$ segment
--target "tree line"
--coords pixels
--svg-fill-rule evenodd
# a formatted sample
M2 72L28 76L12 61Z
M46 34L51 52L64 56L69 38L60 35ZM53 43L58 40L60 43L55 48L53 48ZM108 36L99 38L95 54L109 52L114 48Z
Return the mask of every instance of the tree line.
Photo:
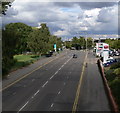
M108 43L111 49L120 49L120 40L108 39L106 39L105 42Z
M32 54L43 55L47 53L47 52L52 51L54 50L53 46L56 42L57 46L57 48L61 48L63 43L60 37L55 36L50 33L49 29L45 23L42 23L40 27L41 28L32 28L32 27L27 25L23 23L9 23L11 24L7 24L2 31L2 71L3 75L7 73L11 68L12 65L14 65L15 61L13 57L13 56L17 54L21 54L28 51L34 53Z
M73 37L71 41L65 41L66 48L72 48L73 47L78 50L81 49L86 49L86 46L88 48L92 48L93 44L93 41L91 37L86 38L81 36L79 38L77 37Z

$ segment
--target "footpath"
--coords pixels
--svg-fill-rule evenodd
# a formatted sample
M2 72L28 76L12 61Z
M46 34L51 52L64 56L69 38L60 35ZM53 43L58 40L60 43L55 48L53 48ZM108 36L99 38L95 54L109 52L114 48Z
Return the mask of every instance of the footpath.
M68 50L65 50L59 53L60 54L56 53L58 54L51 56L53 57L47 57L40 59L32 64L31 64L27 66L12 72L8 74L7 78L2 80L2 88L3 90L9 86L16 81L21 79L25 77L26 75L27 77L27 74L31 73L43 66L50 62L51 62L55 59L59 58L61 56L65 55Z
M89 53L88 51L88 54L86 62L85 70L83 78L82 85L80 90L80 94L79 99L78 106L77 110L80 111L111 111L111 108L108 96L107 95L105 87L103 81L102 77L99 71L99 69L97 63L98 58L97 58L92 54L94 53L90 51Z

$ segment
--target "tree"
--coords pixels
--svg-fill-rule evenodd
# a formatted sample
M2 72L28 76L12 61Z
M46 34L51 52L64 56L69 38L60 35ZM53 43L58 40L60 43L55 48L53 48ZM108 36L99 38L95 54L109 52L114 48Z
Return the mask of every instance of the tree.
M47 28L46 24L41 24L41 28L34 30L33 29L33 33L32 31L29 36L27 41L28 45L28 46L31 50L32 51L36 54L44 54L49 51L49 41L50 33L48 27Z
M1 11L3 15L6 15L6 10L7 12L8 7L11 7L11 3L15 0L11 0L7 1L2 0L0 3L0 7L2 6L2 8L0 8L0 9L0 13ZM10 1L11 1L11 2L10 3Z
M88 37L87 40L87 47L90 48L92 47L93 43L93 41L91 37Z
M15 53L16 46L18 42L17 38L16 37L16 32L15 31L11 32L10 30L2 30L2 71L3 75L7 74L7 72L11 69L12 65L16 62L13 60L13 57Z
M80 37L79 39L79 43L81 46L81 48L86 48L86 41L84 37Z
M16 54L23 53L21 52L27 51L28 47L27 49L27 42L28 36L30 33L31 31L32 33L32 27L29 26L23 23L9 23L11 24L7 24L5 27L5 29L11 31L9 32L13 32L14 31L16 35L17 40L19 40L16 46L16 51L15 49L16 53Z

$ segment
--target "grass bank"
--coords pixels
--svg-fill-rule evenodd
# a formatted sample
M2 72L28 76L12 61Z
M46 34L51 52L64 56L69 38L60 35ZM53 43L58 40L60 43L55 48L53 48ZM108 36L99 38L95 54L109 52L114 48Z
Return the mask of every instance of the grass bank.
M38 60L39 58L40 60L40 56L38 55L16 55L15 54L14 59L16 62L15 63L12 67L11 71L13 71L26 66Z

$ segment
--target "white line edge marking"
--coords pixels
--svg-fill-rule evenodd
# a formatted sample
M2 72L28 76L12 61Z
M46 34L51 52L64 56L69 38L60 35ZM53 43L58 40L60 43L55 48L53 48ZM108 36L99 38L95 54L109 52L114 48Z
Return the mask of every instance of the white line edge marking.
M20 111L30 102L28 101L27 101L18 112L19 113L19 111Z
M44 83L42 87L44 87L48 82L48 80L45 84Z
M54 103L53 104L52 102L51 107L53 107Z

